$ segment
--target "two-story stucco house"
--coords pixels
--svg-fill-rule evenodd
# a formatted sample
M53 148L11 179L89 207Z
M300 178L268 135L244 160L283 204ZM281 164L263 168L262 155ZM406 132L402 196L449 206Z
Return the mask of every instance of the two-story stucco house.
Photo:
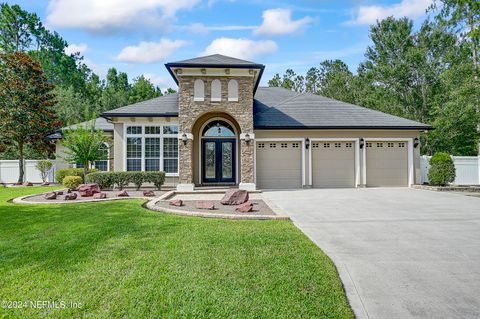
M119 171L144 170L164 170L167 175L167 183L176 185L178 190L193 190L196 186L217 185L234 185L247 190L257 189L319 187L400 186L409 186L420 181L419 133L432 128L427 125L358 106L307 93L297 93L282 88L258 87L265 65L220 55L213 55L165 64L179 88L177 93L126 106L103 113L96 125L111 134L110 160L95 165L102 168ZM57 143L57 152L62 153L61 139ZM59 160L57 167L68 165Z

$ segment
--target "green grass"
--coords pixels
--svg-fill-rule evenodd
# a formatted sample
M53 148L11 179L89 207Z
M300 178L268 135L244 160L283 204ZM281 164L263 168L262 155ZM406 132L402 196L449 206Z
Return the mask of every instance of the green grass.
M335 268L328 257L309 240L289 221L234 221L175 216L141 209L142 201L138 200L62 205L16 205L5 202L11 198L47 190L44 188L0 188L0 301L59 301L81 303L83 308L49 309L35 309L30 306L22 309L7 309L0 307L0 317L11 318L84 318L325 318L354 318Z

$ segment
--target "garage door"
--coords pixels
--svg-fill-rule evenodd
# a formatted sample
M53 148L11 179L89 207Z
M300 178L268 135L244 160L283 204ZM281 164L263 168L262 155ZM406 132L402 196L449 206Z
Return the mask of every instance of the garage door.
M354 142L336 141L330 141L326 142L312 142L312 179L313 187L324 188L330 188L355 187L355 151Z
M381 141L383 142L366 142L366 182L367 186L375 187L378 186L408 186L408 161L407 142Z
M302 151L301 142L286 142L258 142L256 148L256 166L257 186L261 189L279 189L302 188Z

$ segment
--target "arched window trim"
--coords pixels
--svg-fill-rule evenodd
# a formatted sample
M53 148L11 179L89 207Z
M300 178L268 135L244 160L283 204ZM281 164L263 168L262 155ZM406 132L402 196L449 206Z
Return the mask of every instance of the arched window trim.
M103 145L106 149L107 153L107 160L95 161L92 166L94 168L96 168L97 162L106 161L106 170L107 172L110 171L110 147L109 143L105 142L104 141Z
M200 79L196 79L194 82L194 101L204 101L205 95L205 86L204 81Z
M231 79L228 83L228 101L233 102L238 102L238 81L234 79Z
M211 101L216 102L222 101L221 100L221 86L222 84L220 80L216 79L214 79L211 83Z
M201 133L203 138L204 137L235 137L236 135L234 127L229 123L225 121L221 120L213 120L209 122L208 122L203 128ZM223 135L207 135L207 132L211 130L212 129L216 129L218 128L222 129L223 128L229 131L224 131L226 132L231 132L231 134Z

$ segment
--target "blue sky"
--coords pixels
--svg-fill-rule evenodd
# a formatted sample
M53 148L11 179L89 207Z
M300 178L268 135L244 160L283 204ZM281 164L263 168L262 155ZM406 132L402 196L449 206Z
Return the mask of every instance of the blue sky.
M20 0L6 2L10 4L16 3L30 12L36 12L48 28L55 30L70 44L69 50L79 51L84 55L86 64L103 78L110 67L127 72L130 78L143 74L163 88L176 87L164 67L164 63L214 53L221 53L265 64L266 68L262 82L263 86L276 72L281 73L289 67L302 74L311 66L317 66L322 60L339 58L346 62L354 72L361 61L369 40L368 33L370 24L389 15L411 17L418 25L425 17L425 10L433 0L340 0L336 1L318 0L295 1L291 0L173 0Z

